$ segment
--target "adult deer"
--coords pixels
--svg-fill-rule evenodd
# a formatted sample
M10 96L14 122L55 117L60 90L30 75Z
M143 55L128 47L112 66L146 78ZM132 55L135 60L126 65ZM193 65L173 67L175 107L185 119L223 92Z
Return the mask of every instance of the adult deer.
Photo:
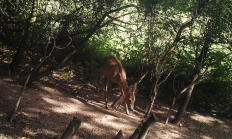
M126 73L120 62L115 56L111 55L108 55L103 59L102 70L100 74L98 80L97 88L96 88L98 93L98 91L99 81L102 75L107 75L106 81L105 84L105 107L108 108L108 104L109 96L111 91L112 81L118 84L120 90L124 97L124 99L126 107L126 112L129 116L129 112L128 108L133 111L134 107L135 98L135 94L134 94L136 89L129 87L128 86L126 79ZM108 83L108 87L107 89L107 85Z

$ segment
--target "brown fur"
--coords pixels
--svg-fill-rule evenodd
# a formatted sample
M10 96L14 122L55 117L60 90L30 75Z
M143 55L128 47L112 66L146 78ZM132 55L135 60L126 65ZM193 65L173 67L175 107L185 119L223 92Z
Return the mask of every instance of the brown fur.
M135 95L134 94L135 90L131 88L129 88L126 79L126 73L119 60L117 60L115 56L111 55L108 55L104 58L102 66L102 71L99 76L98 80L97 89L97 93L98 91L99 81L102 75L107 75L105 87L105 99L106 97L105 107L108 108L108 103L109 97L111 90L112 81L118 84L120 91L123 93L124 99L126 106L126 111L128 115L129 113L128 106L130 110L133 110L134 108ZM106 84L108 83L108 88L106 88Z

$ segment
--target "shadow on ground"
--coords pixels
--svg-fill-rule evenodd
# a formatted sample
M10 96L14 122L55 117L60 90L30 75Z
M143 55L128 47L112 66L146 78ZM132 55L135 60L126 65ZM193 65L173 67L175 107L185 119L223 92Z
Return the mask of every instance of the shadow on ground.
M107 138L105 139L111 138L116 135L119 130L122 130L125 139L129 138L139 124L144 114L149 103L149 99L145 98L140 95L136 94L135 111L131 112L131 116L127 116L125 113L124 103L118 110L104 109L104 92L102 88L99 93L95 93L95 100L92 100L93 93L96 91L93 84L97 81L91 81L90 85L77 95L75 93L80 89L83 84L82 81L78 80L74 83L70 83L59 81L54 78L51 83L51 79L40 81L26 88L15 119L13 123L9 123L9 119L15 107L16 102L19 95L20 86L16 84L7 76L7 72L4 74L0 74L0 102L1 108L0 119L1 123L0 128L0 137L2 136L12 138L22 137L37 138L39 139L44 138L48 139L59 138L65 130L72 119L75 116L81 119L82 123L74 137L74 139L90 138L98 139ZM181 127L170 124L165 126L164 124L168 108L158 101L154 107L152 112L156 115L157 120L151 128L147 136L148 139L167 138L198 138L226 138L232 136L232 124L230 120L224 119L217 119L206 115L202 115L196 112L187 112L182 122L182 126ZM110 103L112 103L120 94L117 89L113 88Z

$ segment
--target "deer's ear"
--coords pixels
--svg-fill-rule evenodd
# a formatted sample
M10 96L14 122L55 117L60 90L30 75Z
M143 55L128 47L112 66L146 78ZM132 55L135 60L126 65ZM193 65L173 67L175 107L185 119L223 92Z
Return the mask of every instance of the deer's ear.
M118 72L119 75L121 80L123 80L123 76L122 73Z
M115 77L119 72L119 76L120 75L119 68L117 65L114 70L114 72L113 77ZM122 76L120 76L120 77L121 77Z

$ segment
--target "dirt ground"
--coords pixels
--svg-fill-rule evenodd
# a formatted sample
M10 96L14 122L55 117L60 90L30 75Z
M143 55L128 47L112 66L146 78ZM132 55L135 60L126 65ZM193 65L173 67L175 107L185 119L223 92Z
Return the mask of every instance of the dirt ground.
M44 78L42 81L36 82L26 88L14 121L13 123L9 123L9 120L14 110L20 92L21 86L16 83L9 77L8 72L4 69L0 69L0 139L6 139L17 138L24 139L28 138L39 139L55 139L60 138L70 122L74 117L80 118L82 122L80 127L73 138L76 139L109 139L115 136L119 130L123 131L124 139L128 139L130 135L134 132L136 128L140 123L149 103L149 99L148 99L136 94L135 111L131 112L129 117L125 113L124 104L117 110L105 109L104 104L104 94L102 88L99 93L95 93L95 100L90 100L94 94L96 82L91 80L87 87L83 89L83 91L77 94L85 81L81 78L75 77L75 80L68 82L64 81L59 73L53 74L52 76ZM195 111L187 112L181 122L181 126L175 126L171 124L164 125L168 108L166 104L157 100L152 111L156 117L156 121L149 130L146 139L172 139L176 138L181 139L228 139L232 138L232 121L227 119L219 119L209 115L196 112ZM110 101L110 105L120 94L116 86L113 86ZM176 111L172 111L171 119L173 118Z

